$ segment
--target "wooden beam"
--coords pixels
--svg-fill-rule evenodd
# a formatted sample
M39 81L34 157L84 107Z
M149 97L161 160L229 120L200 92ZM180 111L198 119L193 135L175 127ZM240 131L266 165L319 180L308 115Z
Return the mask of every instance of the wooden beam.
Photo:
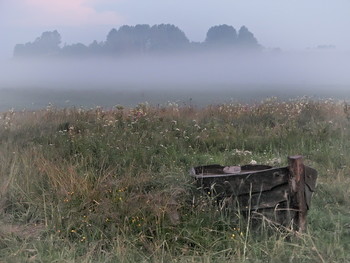
M303 157L299 155L294 156L290 156L288 157L290 176L289 181L290 209L296 209L297 211L294 218L294 224L296 227L298 232L305 232L306 226L307 206L305 196L305 168L303 162Z

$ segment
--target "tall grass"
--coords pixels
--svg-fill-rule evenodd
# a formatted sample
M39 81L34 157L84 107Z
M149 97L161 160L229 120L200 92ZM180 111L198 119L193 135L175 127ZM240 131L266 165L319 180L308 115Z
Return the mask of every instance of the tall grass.
M38 111L4 112L0 116L0 259L5 262L350 262L350 256L350 167L349 151L350 147L350 113L347 103L335 101L312 101L305 99L291 101L280 101L271 99L255 104L225 104L198 109L194 107L180 107L174 103L163 107L152 107L144 103L134 108L117 107L112 110L96 109L58 109L51 107ZM209 197L200 193L188 175L188 170L193 166L216 163L242 165L255 161L262 164L285 165L287 155L300 154L305 155L306 163L319 171L318 185L308 217L308 231L303 235L277 229L267 220L252 229L250 220L242 217L238 211L221 210Z

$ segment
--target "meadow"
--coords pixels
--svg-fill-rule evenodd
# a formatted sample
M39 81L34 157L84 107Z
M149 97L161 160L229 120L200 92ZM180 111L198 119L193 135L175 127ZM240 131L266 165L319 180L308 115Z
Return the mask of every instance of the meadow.
M0 262L350 262L350 105L340 100L311 100L306 98L279 100L272 98L259 102L246 104L237 102L198 107L173 103L160 106L152 106L146 103L133 107L116 106L112 109L67 107L63 108L48 107L36 110L8 111L0 113ZM306 164L318 170L319 174L317 186L308 215L308 228L304 234L277 228L266 220L258 227L251 227L251 222L236 212L229 213L215 205L212 199L196 188L189 174L190 167L207 164L242 165L254 162L276 166L287 166L287 155L303 154Z

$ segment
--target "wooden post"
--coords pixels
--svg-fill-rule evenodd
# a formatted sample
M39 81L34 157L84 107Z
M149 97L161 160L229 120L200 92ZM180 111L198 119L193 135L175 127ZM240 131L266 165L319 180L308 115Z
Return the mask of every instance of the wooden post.
M303 157L299 155L294 156L290 156L288 157L290 177L289 182L290 206L291 209L296 209L297 211L294 218L294 222L297 228L297 231L302 232L306 231L306 226L307 206L305 198L305 170L303 162Z

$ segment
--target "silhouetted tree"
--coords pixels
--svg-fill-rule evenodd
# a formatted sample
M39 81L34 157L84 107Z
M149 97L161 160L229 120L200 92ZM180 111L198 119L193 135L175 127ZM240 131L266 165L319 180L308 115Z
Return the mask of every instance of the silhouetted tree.
M250 32L247 27L243 26L242 26L239 31L238 34L238 45L243 48L256 48L260 47L257 40L254 36L253 33Z
M122 26L118 29L113 29L107 34L106 41L98 43L96 40L88 46L80 43L70 45L66 45L60 49L61 37L57 30L45 32L39 37L35 41L16 45L14 51L14 56L50 56L55 55L70 56L109 55L113 54L117 55L180 51L181 50L196 51L200 51L204 50L208 47L216 48L217 47L238 48L254 48L258 49L260 46L252 33L243 25L237 34L236 30L232 26L226 25L219 25L211 27L208 31L204 43L190 43L184 32L174 25L166 24L155 25L151 27L145 24L143 25L130 26L126 25Z
M80 56L80 57L84 56L89 55L89 52L88 47L81 43L77 43L77 44L68 45L64 46L61 50L61 54L65 56Z
M123 26L118 29L120 30L112 29L107 36L105 47L108 52L125 54L126 53L142 53L150 51L154 51L178 49L182 48L187 45L189 41L184 33L176 26L168 24L162 24L160 25L155 25L151 27L148 25Z
M101 42L100 43L95 40L88 46L88 53L91 55L99 55L104 53L104 44L105 43Z
M159 25L155 25L151 27L150 32L150 37L148 45L150 49L154 51L182 49L189 45L189 41L184 32L177 27L173 25L169 24L161 24Z
M44 56L57 55L60 50L61 37L59 33L58 33L56 29L55 31L49 31L45 32L33 42L29 42L25 44L19 44L15 46L14 52L14 56Z
M104 46L106 50L104 51L111 52L115 52L119 49L117 49L118 36L117 38L118 32L114 27L108 34L106 39L105 44Z
M106 49L111 52L118 53L143 53L147 48L147 43L150 37L150 25L146 25L126 26L126 25L119 28L119 30L113 29L108 33L105 45Z
M220 25L211 27L208 31L206 36L205 43L211 45L231 45L231 46L237 43L237 33L235 29L231 26L224 24L225 25Z

